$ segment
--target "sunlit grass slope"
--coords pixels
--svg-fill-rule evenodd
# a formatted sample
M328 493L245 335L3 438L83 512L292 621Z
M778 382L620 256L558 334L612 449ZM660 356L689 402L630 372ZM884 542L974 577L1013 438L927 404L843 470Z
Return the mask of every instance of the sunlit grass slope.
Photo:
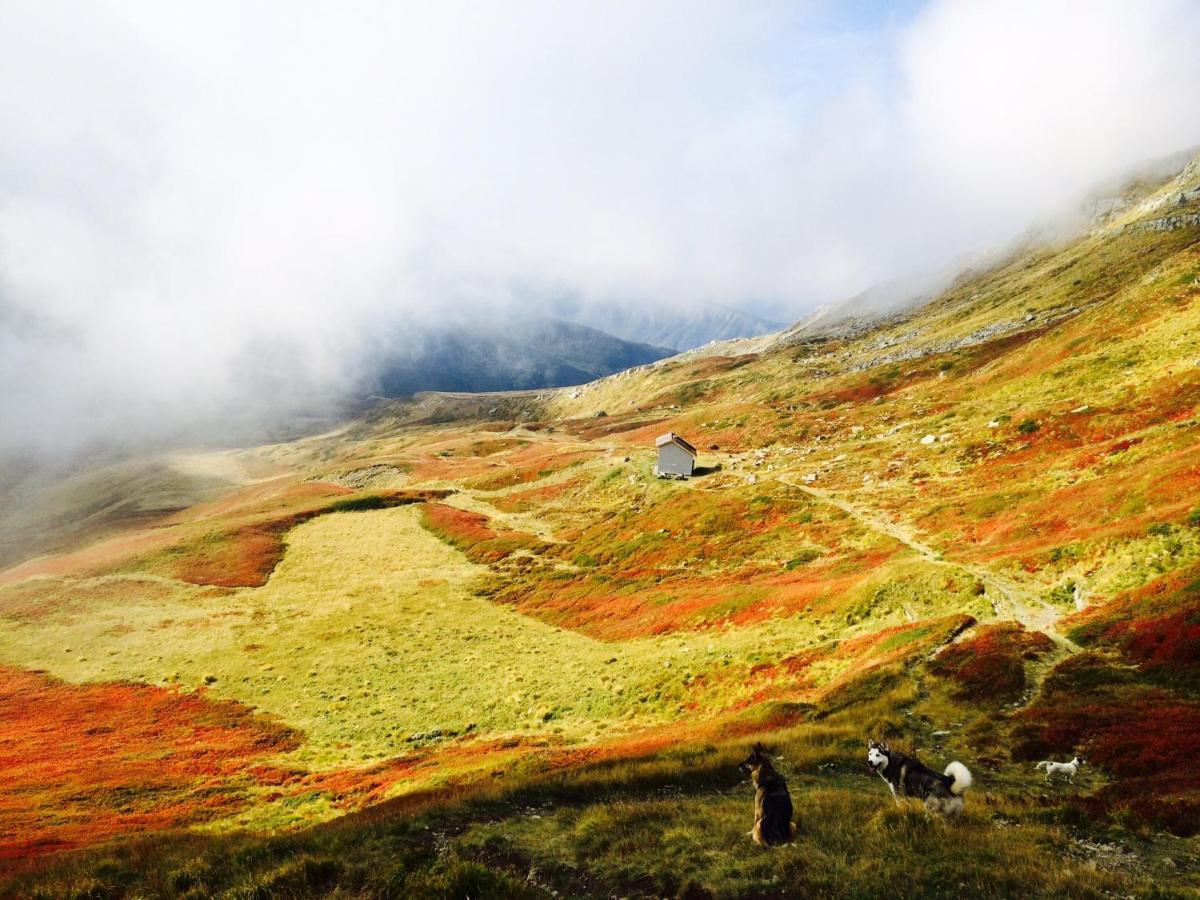
M1079 806L1097 789L1098 776L1088 773L1077 787L1032 784L1025 766L1014 769L969 756L979 784L960 823L945 825L913 805L895 806L884 785L862 767L863 733L885 733L908 746L922 745L924 759L938 766L982 742L1006 740L994 719L948 697L917 668L908 680L879 683L855 705L817 720L772 727L769 747L791 787L799 829L793 845L775 850L758 849L746 837L753 813L753 790L735 770L755 733L721 734L627 759L602 758L565 768L534 759L511 766L504 777L430 808L395 801L321 827L276 837L175 835L57 858L46 869L8 880L7 889L20 896L479 897L623 896L640 898L888 897L1190 897L1200 888L1200 855L1192 842L1162 839L1130 822L1112 826L1097 825ZM943 741L933 738L930 717L961 716L965 726Z
M538 621L478 596L472 589L483 570L421 526L422 510L409 508L330 514L298 526L288 536L288 552L264 588L247 589L197 587L150 576L115 576L78 580L39 579L0 593L6 626L0 633L0 661L43 670L69 682L128 681L174 686L240 702L294 728L304 738L299 748L273 761L288 790L259 790L281 802L261 812L264 821L328 815L353 777L326 782L312 775L419 755L424 746L456 741L540 737L556 743L586 741L677 721L703 709L712 714L766 696L809 697L871 660L891 658L871 641L819 645L826 636L801 619L781 619L746 628L607 643ZM936 646L956 625L938 622L883 636L895 659ZM424 770L400 764L388 780L392 792L419 786L440 775L436 760ZM458 768L488 765L487 743L476 754L453 759ZM750 666L759 667L756 678L743 677Z

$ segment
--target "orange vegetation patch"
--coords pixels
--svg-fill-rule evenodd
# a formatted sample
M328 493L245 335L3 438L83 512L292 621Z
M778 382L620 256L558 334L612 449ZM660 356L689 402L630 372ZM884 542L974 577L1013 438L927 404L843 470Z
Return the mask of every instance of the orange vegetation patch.
M1072 617L1072 637L1081 643L1115 648L1130 662L1135 664L1158 682L1200 691L1200 566L1193 566L1154 581L1135 591L1125 593L1105 604L1092 607Z
M469 546L496 538L497 534L488 524L489 520L487 516L442 504L431 504L423 510L423 522L427 528L436 532L446 540L456 545L461 544Z
M11 858L99 842L119 834L181 826L228 814L246 802L246 789L255 782L243 772L252 759L298 747L300 734L231 701L213 701L202 695L128 683L67 684L39 672L4 667L0 669L0 827L0 858Z
M487 516L439 503L427 503L422 512L422 523L424 527L462 552L475 562L494 562L506 557L518 549L538 547L540 543L534 536L511 530L497 531L490 527Z
M635 580L622 584L596 583L588 575L569 581L543 580L533 592L502 591L495 599L513 604L522 613L605 640L623 640L636 637L721 624L735 611L753 619L747 609L766 597L763 589L749 581L740 582L727 577L671 579L659 582ZM762 617L769 617L772 612L763 610Z
M581 476L566 479L550 484L524 490L492 498L493 505L506 512L524 512L543 507L583 487L587 479Z
M836 564L822 565L782 574L779 567L745 566L734 572L695 576L654 570L630 570L612 578L584 574L568 579L555 572L530 586L517 585L496 593L495 600L515 605L522 613L605 640L620 640L679 631L723 627L728 624L744 626L801 612L831 612L843 602L846 594L861 586L891 557L891 552L856 554L839 558Z
M956 685L956 694L964 699L981 700L997 703L1008 702L1020 696L1026 685L1025 661L1034 659L1054 649L1053 641L1040 632L1029 632L1018 622L1001 622L981 627L970 638L945 647L930 663L930 670L935 674L953 681Z
M1200 467L1197 463L1194 444L1189 435L1173 433L1168 447L1161 440L1153 453L1127 463L1124 452L1110 458L1102 476L1047 492L1036 490L1021 491L1021 485L1035 486L1051 462L1044 458L968 476L982 483L986 479L996 486L996 494L975 493L968 502L943 505L937 513L921 520L927 531L950 531L968 559L989 561L1018 557L1028 569L1035 569L1046 552L1070 542L1112 539L1144 534L1149 524L1182 520L1193 507L1200 492Z
M1094 815L1125 810L1182 836L1200 833L1200 793L1194 773L1194 749L1200 742L1200 702L1138 682L1135 672L1113 666L1096 654L1082 653L1066 659L1047 678L1037 705L1018 714L1013 757L1019 760L1060 759L1079 753L1114 777L1115 781L1080 803Z
M284 555L283 533L306 518L297 515L256 526L248 526L228 532L212 533L191 544L180 547L178 562L170 567L173 576L193 584L208 584L227 587L263 585Z
M633 506L607 519L564 530L564 542L545 550L561 557L564 566L538 571L495 592L494 599L551 623L610 640L732 624L744 625L799 612L825 614L839 609L849 595L905 548L892 538L874 534L864 549L842 549L848 536L860 543L862 526L836 508L815 501L788 487L718 492L679 490L644 508Z

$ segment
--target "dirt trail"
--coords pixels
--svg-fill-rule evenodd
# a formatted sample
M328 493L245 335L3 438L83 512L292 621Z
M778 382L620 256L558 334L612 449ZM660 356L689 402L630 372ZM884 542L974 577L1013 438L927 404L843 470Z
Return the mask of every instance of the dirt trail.
M1054 607L1010 580L993 572L984 566L949 559L940 551L920 540L909 526L890 521L877 514L862 509L831 492L777 476L777 480L838 508L873 530L886 534L917 552L929 563L969 572L985 585L998 617L1010 617L1022 623L1026 628L1043 632L1062 648L1071 653L1079 651L1079 646L1057 631L1056 624L1060 614Z

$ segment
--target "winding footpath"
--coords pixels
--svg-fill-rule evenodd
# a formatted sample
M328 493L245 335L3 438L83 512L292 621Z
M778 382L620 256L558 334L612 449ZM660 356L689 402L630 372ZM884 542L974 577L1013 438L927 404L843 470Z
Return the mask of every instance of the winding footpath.
M984 566L947 559L942 552L919 540L908 526L890 521L875 513L862 509L832 492L777 476L777 480L841 510L869 528L889 536L912 549L929 563L968 572L985 585L998 617L1012 617L1028 629L1042 632L1068 653L1078 652L1081 648L1057 630L1056 626L1060 613L1050 604L1008 579L993 572Z

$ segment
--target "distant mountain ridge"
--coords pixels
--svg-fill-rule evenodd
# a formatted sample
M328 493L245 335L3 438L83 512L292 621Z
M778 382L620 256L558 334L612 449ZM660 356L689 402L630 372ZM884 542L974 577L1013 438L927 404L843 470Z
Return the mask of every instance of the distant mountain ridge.
M554 314L559 318L602 330L621 339L674 348L685 351L716 341L758 336L786 328L786 321L777 321L737 308L709 302L675 304L652 301L636 302L612 302L601 304L577 304L569 300L562 300L553 305Z
M626 341L595 328L551 318L529 318L499 322L488 320L433 326L404 340L404 349L387 353L379 369L378 389L384 396L397 397L427 390L480 392L560 387L585 383L610 374L670 356L677 352L669 347Z

